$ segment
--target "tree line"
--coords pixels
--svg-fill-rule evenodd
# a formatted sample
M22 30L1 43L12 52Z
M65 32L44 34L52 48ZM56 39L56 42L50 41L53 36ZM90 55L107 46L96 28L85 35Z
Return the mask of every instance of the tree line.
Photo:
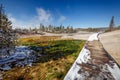
M42 34L43 32L56 33L73 33L77 31L71 26L67 26L67 27L62 25L58 26L54 26L50 25L46 26L41 23L39 27L35 28L37 27L34 28L24 29L17 28L15 29L16 33L27 34Z

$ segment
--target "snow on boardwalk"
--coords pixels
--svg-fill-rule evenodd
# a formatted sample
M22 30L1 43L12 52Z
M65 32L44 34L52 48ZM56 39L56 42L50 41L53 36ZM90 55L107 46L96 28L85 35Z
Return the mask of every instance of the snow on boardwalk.
M116 63L113 59L104 49L102 45L98 40L98 37L99 33L94 33L96 34L91 35L88 40L86 44L81 51L78 57L68 72L64 79L65 80L87 80L85 79L90 80L120 80L120 69Z

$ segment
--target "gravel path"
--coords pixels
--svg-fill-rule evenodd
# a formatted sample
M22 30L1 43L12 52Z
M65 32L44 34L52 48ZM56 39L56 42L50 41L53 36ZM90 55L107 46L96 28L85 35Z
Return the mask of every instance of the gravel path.
M120 30L116 30L118 31L115 31L104 33L100 35L100 40L103 45L103 46L108 53L116 60L119 65L120 65Z

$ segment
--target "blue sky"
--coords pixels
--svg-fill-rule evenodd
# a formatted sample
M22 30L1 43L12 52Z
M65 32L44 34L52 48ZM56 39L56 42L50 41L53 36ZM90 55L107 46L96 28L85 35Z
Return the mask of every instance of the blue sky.
M70 26L82 28L91 27L108 27L112 16L116 17L115 18L115 24L116 26L120 25L120 0L0 0L0 4L1 3L4 5L5 9L5 11L10 20L13 22L13 26L16 27L28 28L31 27L33 28L39 26L40 23L42 23L45 25L50 25L48 24L56 25L56 26L61 24L65 26L72 25Z

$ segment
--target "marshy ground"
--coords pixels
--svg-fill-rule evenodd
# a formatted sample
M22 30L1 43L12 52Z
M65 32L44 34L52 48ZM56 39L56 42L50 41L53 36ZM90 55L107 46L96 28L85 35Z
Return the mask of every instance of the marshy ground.
M73 63L79 54L79 53L84 45L85 43L85 41L81 40L65 39L63 40L59 37L61 36L53 36L49 37L44 36L40 37L35 37L23 38L19 39L19 45L25 46L29 46L31 49L35 51L36 59L31 67L26 65L25 67L15 67L8 71L3 72L3 80L63 80L63 79Z

